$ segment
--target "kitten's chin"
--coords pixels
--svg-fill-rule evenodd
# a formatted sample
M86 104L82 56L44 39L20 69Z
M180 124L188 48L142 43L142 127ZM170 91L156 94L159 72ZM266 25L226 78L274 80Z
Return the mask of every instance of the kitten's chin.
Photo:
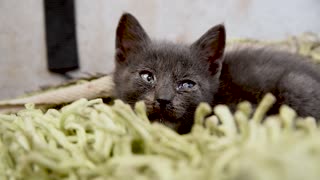
M160 120L158 121L159 120L153 122L158 122L173 130L177 132L179 128L179 124L170 122L165 120Z
M149 114L148 117L151 122L155 122L160 123L166 126L175 131L177 131L180 125L180 123L178 122L176 122L176 120L169 117L166 117L158 113L151 113L153 114Z

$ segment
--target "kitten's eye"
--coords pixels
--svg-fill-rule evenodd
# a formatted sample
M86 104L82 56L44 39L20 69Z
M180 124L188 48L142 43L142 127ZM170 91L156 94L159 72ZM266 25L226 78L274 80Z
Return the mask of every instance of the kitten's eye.
M196 84L196 83L190 80L183 80L185 81L181 81L178 85L177 89L180 90L185 90L193 88Z
M153 84L155 81L155 77L151 72L147 71L144 71L140 72L140 77L146 82L150 84Z

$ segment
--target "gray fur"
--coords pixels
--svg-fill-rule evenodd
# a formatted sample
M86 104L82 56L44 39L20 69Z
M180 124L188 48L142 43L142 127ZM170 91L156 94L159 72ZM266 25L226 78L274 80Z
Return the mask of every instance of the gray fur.
M274 109L278 106L285 103L294 108L300 115L305 116L311 115L320 119L320 74L315 67L298 56L283 52L279 52L266 49L241 48L225 51L225 30L223 25L218 25L210 29L194 43L190 45L176 44L169 42L152 41L145 32L137 20L131 15L127 13L120 18L116 36L116 67L114 76L116 97L132 105L140 100L144 100L147 106L149 120L163 123L181 133L188 133L193 122L194 110L200 102L206 102L212 105L225 104L232 106L241 101L248 100L257 104L265 93L270 92L278 97L278 102ZM153 84L145 82L140 74L151 73L155 76ZM180 85L185 83L188 88Z

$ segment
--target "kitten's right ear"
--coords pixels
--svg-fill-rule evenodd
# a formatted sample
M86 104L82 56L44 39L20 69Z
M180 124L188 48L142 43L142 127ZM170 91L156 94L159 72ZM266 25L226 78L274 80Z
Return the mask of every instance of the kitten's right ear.
M217 71L221 65L226 42L226 32L225 28L223 24L220 24L215 26L210 29L195 42L191 45L191 48L195 50L195 51L199 53L199 59L203 59L209 63L209 69L213 74L217 72Z
M132 15L128 13L124 13L120 19L118 25L116 32L116 60L119 62L124 62L130 51L138 50L142 46L149 42L150 40L148 36L136 18Z

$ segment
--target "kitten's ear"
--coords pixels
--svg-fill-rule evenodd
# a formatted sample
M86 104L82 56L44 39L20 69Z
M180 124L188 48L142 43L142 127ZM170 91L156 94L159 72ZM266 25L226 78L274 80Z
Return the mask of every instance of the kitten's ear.
M127 56L130 51L137 50L150 41L149 37L148 36L136 18L132 15L128 13L124 13L120 18L116 32L116 61L121 62L125 61Z
M191 48L196 51L199 55L201 59L203 59L208 60L206 61L210 63L210 72L215 73L222 62L225 45L226 39L226 33L225 28L223 24L220 24L215 26L210 29L195 42L191 45Z

